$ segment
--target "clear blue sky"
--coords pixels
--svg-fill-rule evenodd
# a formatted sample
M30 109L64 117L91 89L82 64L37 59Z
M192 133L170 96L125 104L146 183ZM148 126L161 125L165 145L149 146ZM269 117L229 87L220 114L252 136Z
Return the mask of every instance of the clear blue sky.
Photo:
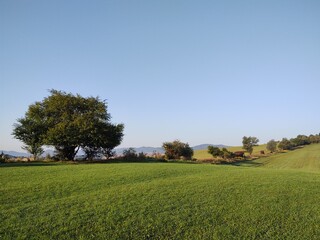
M107 99L113 122L125 124L125 136L121 146L159 146L165 141L179 139L193 145L204 143L234 145L240 145L243 136L257 136L261 143L273 139L320 132L320 13L320 0L258 1L190 1L186 0L136 1L107 0L99 1L35 1L1 0L0 5L0 80L1 86L0 149L21 151L22 143L11 136L12 126L16 119L23 116L29 105L46 97L50 88Z

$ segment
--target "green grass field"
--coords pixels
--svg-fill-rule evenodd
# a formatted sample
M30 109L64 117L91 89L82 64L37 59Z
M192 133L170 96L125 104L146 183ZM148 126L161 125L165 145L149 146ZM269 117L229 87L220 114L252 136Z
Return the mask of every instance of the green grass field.
M121 163L99 164L2 164L0 168L0 239L319 239L320 233L320 155L320 143L284 154L277 155L235 165L190 164L184 163Z
M281 153L265 158L261 158L253 161L254 165L260 165L261 167L277 169L293 169L307 171L320 171L320 144L315 144L313 145L305 146L304 148L295 150L294 151L290 151L286 153ZM239 164L239 165L246 166L250 166L250 160L245 162Z

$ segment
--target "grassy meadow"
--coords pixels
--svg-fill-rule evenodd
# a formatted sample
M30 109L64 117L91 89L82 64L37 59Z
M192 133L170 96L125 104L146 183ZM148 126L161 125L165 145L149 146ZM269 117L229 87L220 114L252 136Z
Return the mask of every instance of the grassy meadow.
M0 164L0 239L319 239L320 233L320 143L293 151L235 165L223 165L180 163L121 163L87 164L47 163Z
M253 161L254 164L259 165L266 168L281 169L287 169L296 170L320 172L320 144L309 145L304 147L305 148L298 149L284 153L279 153L265 158L261 158ZM246 161L238 164L245 166L250 165L250 161Z

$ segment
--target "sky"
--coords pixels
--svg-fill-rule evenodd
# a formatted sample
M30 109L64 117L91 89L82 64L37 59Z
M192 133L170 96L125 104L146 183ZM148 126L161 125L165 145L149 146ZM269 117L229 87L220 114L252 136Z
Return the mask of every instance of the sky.
M167 0L156 1L144 0L96 0L92 1L70 0L43 1L1 0L0 5L0 105L0 149L20 151L23 144L12 136L13 125L19 117L23 117L29 105L41 100L49 95L48 89L55 89L85 96L97 96L108 101L108 110L112 117L112 123L125 123L124 138L120 147L161 146L163 142L178 139L192 146L205 143L214 144L241 145L243 136L256 136L263 144L272 139L290 138L300 134L314 134L320 132L320 13L320 1L316 0L271 0L265 1L245 0L241 1Z

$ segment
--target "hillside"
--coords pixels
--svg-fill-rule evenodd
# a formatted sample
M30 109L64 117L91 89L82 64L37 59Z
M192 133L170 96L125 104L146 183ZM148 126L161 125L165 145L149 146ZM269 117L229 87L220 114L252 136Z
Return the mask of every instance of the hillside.
M256 166L268 168L279 169L292 169L308 171L320 171L320 144L312 144L299 149L283 153L276 154L272 156L251 161L246 161L237 165L246 166Z

